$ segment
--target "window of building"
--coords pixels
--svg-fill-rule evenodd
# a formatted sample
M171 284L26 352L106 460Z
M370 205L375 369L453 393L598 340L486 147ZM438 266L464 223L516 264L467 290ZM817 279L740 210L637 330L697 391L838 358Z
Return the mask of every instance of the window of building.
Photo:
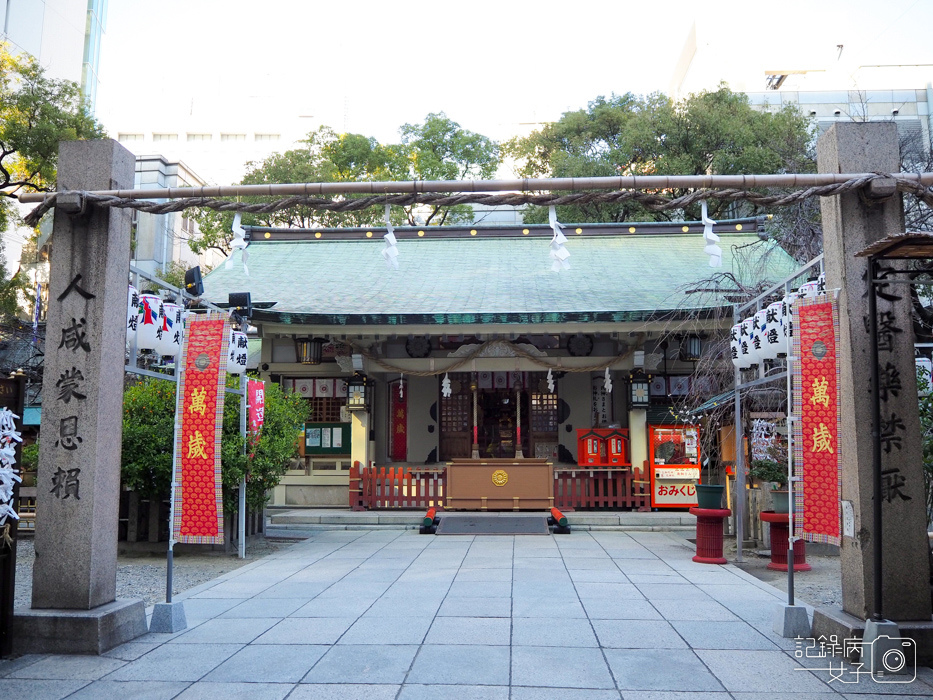
M178 134L174 133L153 133L152 138L153 142L176 141L178 140Z
M208 133L187 133L187 141L191 142L202 141L210 141L212 138L212 134Z
M549 393L531 393L531 429L535 432L557 432L558 426L557 395Z
M221 133L221 142L236 141L246 141L246 134L226 133Z
M144 135L140 133L118 133L118 141L123 142L140 141L144 141Z
M254 137L254 141L278 141L280 138L280 134L262 133L256 133Z
M341 422L341 408L346 405L347 399L344 397L318 397L305 399L311 410L311 420L317 423L328 422Z
M471 430L472 416L472 395L468 393L454 394L446 398L442 398L441 405L441 429L444 433L465 432Z

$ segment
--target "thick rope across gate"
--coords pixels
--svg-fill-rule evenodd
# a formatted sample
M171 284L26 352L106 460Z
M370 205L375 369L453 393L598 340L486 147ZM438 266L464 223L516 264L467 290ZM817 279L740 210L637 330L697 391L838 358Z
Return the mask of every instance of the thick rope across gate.
M392 194L330 199L302 195L286 197L268 202L250 203L210 197L184 197L165 202L154 202L78 191L67 193L80 195L89 203L105 207L129 208L152 214L166 214L194 208L207 208L221 212L270 213L298 207L335 212L353 212L384 205L407 206L420 204L436 206L451 206L476 203L492 206L519 205L556 206L578 204L636 202L653 211L681 209L703 200L746 201L761 207L788 206L813 197L837 196L863 188L874 180L896 180L898 192L911 193L933 208L933 190L917 182L882 173L872 173L859 176L841 183L801 188L790 192L770 195L743 189L698 189L679 197L669 197L652 192L632 189L604 192L587 191L566 193L513 193L493 194L472 192L455 194L423 193ZM59 193L53 193L23 219L28 226L36 226L44 213L55 206Z

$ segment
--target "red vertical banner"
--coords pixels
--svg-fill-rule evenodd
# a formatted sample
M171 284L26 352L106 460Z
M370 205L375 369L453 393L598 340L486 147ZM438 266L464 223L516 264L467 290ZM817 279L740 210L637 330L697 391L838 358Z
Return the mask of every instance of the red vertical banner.
M231 329L225 313L211 313L189 316L181 362L183 369L179 378L177 390L181 399L178 403L176 422L178 427L175 444L175 494L173 504L173 539L179 543L220 544L224 542L221 466L221 440L227 357Z
M400 395L398 382L391 384L390 395L390 413L391 417L390 424L391 436L390 443L391 447L390 460L397 462L407 461L407 392Z
M801 478L796 494L795 536L809 541L840 544L841 466L840 452L839 369L836 354L838 342L838 313L837 302L822 296L812 299L802 299L794 304L794 354L797 359L793 366L795 430L794 449L795 475Z
M261 429L264 421L264 381L258 380L248 379L247 384L248 423L249 431L248 443L252 448L256 445L260 438ZM254 457L254 452L250 452L250 459Z
M252 441L257 441L264 421L264 381L249 379L247 383L248 401L248 411L249 429Z

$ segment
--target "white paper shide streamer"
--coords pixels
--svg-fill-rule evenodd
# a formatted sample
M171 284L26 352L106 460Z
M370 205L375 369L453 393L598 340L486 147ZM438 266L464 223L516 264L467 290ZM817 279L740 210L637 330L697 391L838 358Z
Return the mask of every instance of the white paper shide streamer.
M452 394L452 390L451 381L449 378L449 374L446 372L444 378L442 382L442 396L449 399Z
M552 369L549 368L547 375L547 384L549 393L554 393L555 389L555 381L553 377Z
M559 272L570 268L569 261L570 254L564 246L567 240L562 231L563 225L558 222L555 206L549 206L549 223L554 233L550 243L550 256L552 260L551 271Z
M404 373L400 374L399 389L399 399L400 401L404 400Z
M19 516L13 508L13 490L16 483L21 483L21 478L15 466L15 451L17 442L23 442L20 434L16 429L14 420L20 417L5 407L0 410L0 527L4 526L9 518L19 521Z
M386 263L390 269L399 269L397 240L394 234L394 229L390 221L390 205L385 205L385 220L387 232L384 236L386 247L381 251Z
M245 231L241 225L241 212L235 213L232 229L234 237L230 244L231 252L225 264L225 269L232 269L234 254L238 249L241 254L241 261L243 265L244 275L249 276L247 264L249 256L245 239Z
M704 252L709 255L709 267L720 267L722 264L722 249L718 244L720 237L713 232L713 226L716 222L708 217L707 200L701 200L701 216L704 227L703 235L705 243Z
M604 388L607 393L611 393L613 387L608 366L605 370L604 379Z

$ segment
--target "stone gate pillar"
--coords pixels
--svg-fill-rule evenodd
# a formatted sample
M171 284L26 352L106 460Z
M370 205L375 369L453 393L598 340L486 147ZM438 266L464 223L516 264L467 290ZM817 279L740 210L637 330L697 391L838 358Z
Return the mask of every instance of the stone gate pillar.
M848 533L844 530L841 548L843 610L864 622L872 613L873 561L873 503L871 348L868 326L868 260L854 255L876 240L904 231L901 195L869 190L825 198L821 201L827 289L841 289L839 358L842 431L839 440L843 463L842 500L850 505L855 519ZM878 312L885 315L884 347L879 362L897 381L882 387L882 472L886 485L882 496L883 616L893 621L931 621L931 605L925 505L909 292L905 285L890 285L888 291L900 299L879 300ZM900 172L900 161L897 131L894 122L837 123L819 139L817 150L819 171L837 173ZM814 615L814 635L824 632L823 621Z
M32 611L18 611L16 643L18 651L99 653L147 631L142 601L115 601L127 296L130 252L130 211L93 206L71 195L61 198L55 212L46 337L40 455L37 482L37 506ZM64 142L60 148L58 174L59 190L133 189L135 157L114 140Z

